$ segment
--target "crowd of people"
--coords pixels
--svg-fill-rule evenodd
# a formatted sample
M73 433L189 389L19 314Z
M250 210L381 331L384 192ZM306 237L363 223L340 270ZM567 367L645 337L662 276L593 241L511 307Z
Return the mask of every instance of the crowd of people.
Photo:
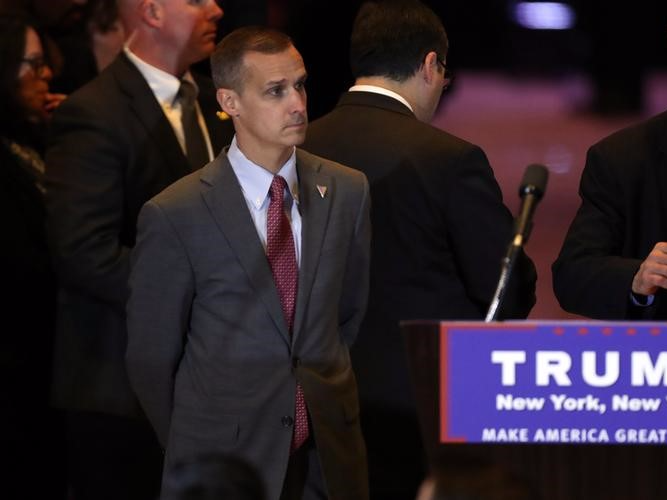
M450 468L442 475L426 461L399 323L403 320L483 320L492 298L513 223L488 159L480 147L429 124L451 79L447 60L449 41L440 17L418 0L369 0L359 7L351 29L349 63L354 82L333 107L308 124L308 69L297 42L282 31L287 21L274 15L281 2L250 2L267 26L243 26L218 36L226 3L213 0L1 0L0 5L0 215L4 224L7 327L0 365L6 403L2 441L13 463L5 486L11 498L179 500L232 498L241 500L342 499L534 498L497 464L474 465L475 480ZM554 290L564 309L596 319L667 319L667 209L661 205L667 115L661 115L591 146L581 182L582 203L553 266ZM499 314L502 319L526 319L535 302L536 271L530 257L520 252ZM196 72L210 58L210 76ZM490 478L488 490L479 490L479 478Z

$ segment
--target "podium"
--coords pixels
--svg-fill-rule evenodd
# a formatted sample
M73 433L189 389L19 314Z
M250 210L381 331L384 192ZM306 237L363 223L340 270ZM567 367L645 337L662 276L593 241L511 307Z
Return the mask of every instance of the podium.
M667 463L667 323L579 321L455 322L414 322L402 322L402 326L413 389L425 447L431 463L435 465L445 452L453 450L483 449L496 459L505 461L546 499L601 498L667 498L667 487L663 478Z

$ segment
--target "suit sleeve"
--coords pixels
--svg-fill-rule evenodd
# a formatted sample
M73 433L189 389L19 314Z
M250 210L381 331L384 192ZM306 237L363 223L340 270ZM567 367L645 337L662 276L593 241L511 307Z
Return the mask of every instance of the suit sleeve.
M605 159L594 147L588 153L586 165L583 172L579 192L582 202L566 236L559 256L552 266L554 292L562 307L567 311L599 319L628 319L635 308L630 307L629 296L632 280L641 263L639 259L621 257L625 222L622 205L623 195L619 180L613 173Z
M486 157L477 146L465 150L452 170L453 178L448 192L437 194L447 204L443 212L447 220L450 241L468 297L480 307L480 314L484 314L491 301L500 275L501 263L512 234L513 219L502 199L502 194ZM500 314L501 319L526 318L535 302L535 292L536 274L534 264L522 251L516 261L513 273L509 281Z
M129 248L120 244L123 227L124 202L123 187L125 167L128 163L127 152L131 149L125 146L117 129L95 113L95 106L73 100L66 100L54 117L51 143L46 156L46 180L47 227L49 244L54 260L54 266L61 283L66 287L76 289L99 300L115 304L121 310L127 297L127 280L129 269Z
M137 244L132 253L132 266L129 283L130 294L127 306L128 346L126 356L127 367L131 385L154 428L162 445L166 446L172 408L175 376L183 351L194 292L194 280L191 266L182 243L160 207L149 201L143 208L139 215Z
M368 182L365 175L360 174L362 182L361 194L356 217L355 228L348 254L340 304L340 332L348 347L354 343L366 310L369 288L371 227L370 220L370 199Z

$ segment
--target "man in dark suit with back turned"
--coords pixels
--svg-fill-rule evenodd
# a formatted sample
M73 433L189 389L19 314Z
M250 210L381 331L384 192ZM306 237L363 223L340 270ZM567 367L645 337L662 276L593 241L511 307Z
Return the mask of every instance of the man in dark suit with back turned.
M211 59L219 104L233 120L236 134L230 146L203 169L180 180L145 204L139 216L137 245L133 253L128 307L128 371L132 384L166 452L166 466L207 453L237 455L258 469L267 489L267 500L296 499L367 500L368 494L365 450L360 428L358 394L348 352L364 314L367 297L370 244L369 184L362 173L297 149L305 136L307 124L305 83L306 73L302 58L287 36L265 28L240 28L223 38Z
M667 113L662 113L642 123L617 132L589 148L580 186L581 205L570 227L558 258L552 267L554 292L564 310L598 319L667 320L667 156Z
M135 242L137 212L146 200L178 179L206 163L231 139L231 126L217 119L214 89L209 79L194 79L188 69L191 64L208 56L215 46L216 25L223 13L214 0L195 2L184 0L121 0L119 7L129 37L125 51L97 78L69 97L54 118L52 139L46 158L48 233L60 285L54 367L53 398L56 406L67 410L70 482L77 499L153 499L159 488L162 453L130 387L125 369L127 280L129 275L129 252ZM181 78L193 97L199 89L199 105L187 100Z
M500 271L500 263L512 233L512 216L502 202L502 195L482 149L429 125L448 77L446 72L447 36L439 18L427 7L417 1L368 2L361 7L352 30L350 57L356 85L343 95L335 109L311 125L303 148L361 170L370 178L372 205L372 240L371 285L368 311L351 357L360 388L363 431L369 451L371 498L413 498L425 471L399 321L414 319L483 319L493 295ZM501 315L505 318L525 318L534 303L535 271L528 257L520 255Z

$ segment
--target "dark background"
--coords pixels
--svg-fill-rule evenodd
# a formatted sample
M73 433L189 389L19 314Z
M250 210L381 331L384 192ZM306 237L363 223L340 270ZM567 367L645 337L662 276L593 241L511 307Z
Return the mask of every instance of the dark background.
M592 78L599 96L593 105L601 113L633 112L642 107L641 82L646 70L667 66L667 2L640 0L630 2L593 0L571 0L563 2L572 8L577 18L572 29L559 31L526 29L515 23L513 13L517 0L424 0L442 19L450 40L448 62L452 70L493 70L516 74L560 75L569 72L584 72ZM316 0L225 0L221 2L225 13L220 26L223 35L236 27L249 24L271 24L289 33L304 57L309 74L308 89L310 118L314 119L332 108L340 95L352 82L347 56L352 23L361 1L324 2Z

